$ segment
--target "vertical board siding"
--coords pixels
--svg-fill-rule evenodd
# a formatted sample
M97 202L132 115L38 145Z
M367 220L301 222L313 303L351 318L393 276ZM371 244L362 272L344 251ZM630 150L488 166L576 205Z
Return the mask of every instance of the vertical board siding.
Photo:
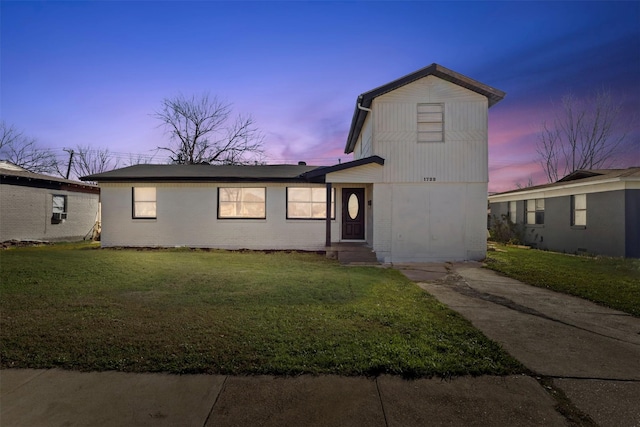
M374 126L373 135L375 151L373 153L385 158L384 182L422 182L426 179L434 178L439 182L488 182L487 99L479 94L432 76L424 78L375 99L373 103ZM417 108L420 103L444 103L444 142L418 142Z
M372 136L372 131L373 127L371 118L371 114L369 114L366 119L361 133L354 149L354 159L365 158L373 155Z

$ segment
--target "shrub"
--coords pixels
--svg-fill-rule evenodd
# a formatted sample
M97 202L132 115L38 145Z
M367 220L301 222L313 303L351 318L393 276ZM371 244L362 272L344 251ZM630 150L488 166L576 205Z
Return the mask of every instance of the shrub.
M512 223L506 215L501 215L499 219L496 215L492 216L489 232L490 236L490 240L501 243L510 244L524 244L524 230L522 226L517 224Z

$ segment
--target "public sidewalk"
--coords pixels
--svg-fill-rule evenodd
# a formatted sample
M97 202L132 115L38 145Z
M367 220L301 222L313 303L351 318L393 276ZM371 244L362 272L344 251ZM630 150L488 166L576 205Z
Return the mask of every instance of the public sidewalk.
M169 375L165 374L132 374L113 372L90 373L56 370L2 370L1 375L0 423L3 427L20 426L225 426L393 426L404 427L432 425L451 426L565 426L564 418L554 410L554 401L533 378L527 376L459 378L448 381L437 379L405 380L390 375L376 378L328 376L303 376L287 378L264 376Z
M528 376L405 380L390 375L373 378L329 376L302 376L298 377L132 374L113 372L90 373L56 370L0 370L0 426L307 426L538 426L588 425L592 421L602 426L640 426L640 319L601 307L584 300L525 285L482 268L476 263L455 264L416 264L395 266L424 289L468 319L487 336L500 344L535 374Z

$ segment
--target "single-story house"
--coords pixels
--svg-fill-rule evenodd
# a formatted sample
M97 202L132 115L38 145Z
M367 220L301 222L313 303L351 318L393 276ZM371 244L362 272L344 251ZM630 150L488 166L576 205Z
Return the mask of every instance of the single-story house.
M579 253L610 256L640 258L640 166L624 169L578 170L554 183L505 192L489 196L491 220L507 220L519 226L527 244L537 248L569 253Z
M85 183L30 172L9 162L0 161L0 241L17 240L74 241L90 236L99 217L99 187Z
M344 152L353 154L355 160L331 166L280 165L231 166L195 165L137 165L81 178L98 182L102 193L102 246L181 246L232 249L284 249L324 251L345 243L365 245L375 253L378 260L385 263L482 259L486 253L486 199L488 180L488 108L505 97L503 92L436 64L433 64L358 96Z

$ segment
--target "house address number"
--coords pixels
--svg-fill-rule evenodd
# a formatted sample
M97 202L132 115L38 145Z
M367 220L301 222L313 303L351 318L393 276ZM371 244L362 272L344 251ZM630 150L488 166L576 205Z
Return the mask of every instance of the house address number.
M436 181L436 177L424 177L423 180L425 182L434 182Z

